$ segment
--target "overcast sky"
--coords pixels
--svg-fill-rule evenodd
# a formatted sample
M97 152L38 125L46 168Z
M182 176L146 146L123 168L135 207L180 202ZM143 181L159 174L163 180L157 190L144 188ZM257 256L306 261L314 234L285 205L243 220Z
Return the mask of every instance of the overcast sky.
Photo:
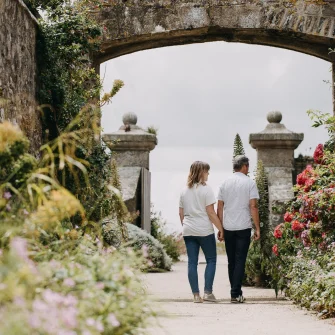
M139 52L124 56L102 64L101 73L104 78L104 87L106 91L110 90L115 79L122 79L126 86L117 94L112 103L103 109L102 125L105 133L114 132L122 125L122 114L131 111L138 115L138 125L144 128L153 125L159 129L158 138L158 145L150 154L150 169L152 173L152 201L156 208L168 222L169 229L180 231L178 212L179 193L185 185L189 167L194 160L207 161L211 166L209 183L216 193L220 183L232 172L231 163L235 133L240 133L245 150L251 161L252 171L256 162L256 152L249 144L249 134L263 130L267 124L266 115L269 111L278 110L283 114L283 124L292 131L305 133L305 139L294 154L312 154L316 145L327 140L327 132L323 129L315 129L311 127L312 123L306 113L309 108L332 113L332 95L330 87L325 81L331 80L330 63L316 58L295 52L276 48L234 43L215 42L211 43L163 48Z

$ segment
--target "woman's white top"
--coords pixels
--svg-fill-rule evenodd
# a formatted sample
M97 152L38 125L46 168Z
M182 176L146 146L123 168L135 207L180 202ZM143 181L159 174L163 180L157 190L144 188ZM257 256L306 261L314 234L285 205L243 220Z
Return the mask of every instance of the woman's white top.
M207 236L214 233L213 225L210 220L206 211L206 206L216 203L215 196L210 186L200 184L196 184L191 188L186 187L182 192L180 196L180 200L179 207L184 209L183 232L183 236Z

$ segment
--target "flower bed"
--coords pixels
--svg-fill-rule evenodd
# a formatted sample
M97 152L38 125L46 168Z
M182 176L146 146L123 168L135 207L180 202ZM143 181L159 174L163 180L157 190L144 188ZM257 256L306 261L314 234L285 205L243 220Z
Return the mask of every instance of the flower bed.
M320 316L327 317L335 316L335 192L335 153L331 150L325 150L321 144L316 147L314 155L316 167L308 166L297 178L297 183L295 187L296 196L294 200L290 202L288 209L284 216L284 222L277 226L274 231L275 244L272 249L278 260L284 264L281 270L282 275L286 278L286 294L292 299L303 306L318 312Z

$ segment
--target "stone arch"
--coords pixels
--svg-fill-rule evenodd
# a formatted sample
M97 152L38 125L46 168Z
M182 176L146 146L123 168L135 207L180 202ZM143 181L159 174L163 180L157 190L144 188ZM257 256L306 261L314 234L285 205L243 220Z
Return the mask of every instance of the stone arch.
M93 12L104 32L101 52L94 56L95 64L98 65L108 60L127 54L143 50L167 46L218 41L238 42L271 46L285 48L318 57L327 61L335 61L335 53L329 53L329 48L335 48L335 3L326 0L319 4L315 4L302 0L167 0L105 0L104 5Z

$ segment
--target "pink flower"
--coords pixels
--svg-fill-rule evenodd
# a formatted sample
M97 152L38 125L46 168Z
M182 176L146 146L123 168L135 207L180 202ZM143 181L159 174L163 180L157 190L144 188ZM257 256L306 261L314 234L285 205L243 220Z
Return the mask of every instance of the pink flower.
M319 144L316 148L313 155L314 161L317 164L322 164L323 162L324 153L324 149L323 144Z
M148 246L144 244L142 247L142 252L144 257L147 258L148 256Z
M14 237L11 242L11 247L19 257L23 260L28 260L27 246L27 242L25 239L18 237Z
M6 198L4 199L9 200L12 196L10 192L4 192L3 198Z
M110 313L107 318L108 323L112 325L114 327L118 327L120 326L120 322L117 319L115 315L116 314Z
M308 247L312 244L311 243L308 230L304 230L301 234L301 239L303 243L304 247Z
M70 287L74 287L76 283L75 282L72 278L66 278L65 280L64 278L63 285Z
M276 243L272 248L273 253L277 256L279 255L278 249L278 245Z
M97 320L95 326L98 331L102 333L104 331L104 327L101 321Z
M86 319L86 324L89 326L93 327L95 324L95 320L93 318L90 318Z
M278 239L282 237L283 233L282 231L283 225L284 224L282 224L278 225L275 229L273 234L274 236L274 237Z
M103 282L97 282L96 284L96 288L99 289L104 289L105 286Z

